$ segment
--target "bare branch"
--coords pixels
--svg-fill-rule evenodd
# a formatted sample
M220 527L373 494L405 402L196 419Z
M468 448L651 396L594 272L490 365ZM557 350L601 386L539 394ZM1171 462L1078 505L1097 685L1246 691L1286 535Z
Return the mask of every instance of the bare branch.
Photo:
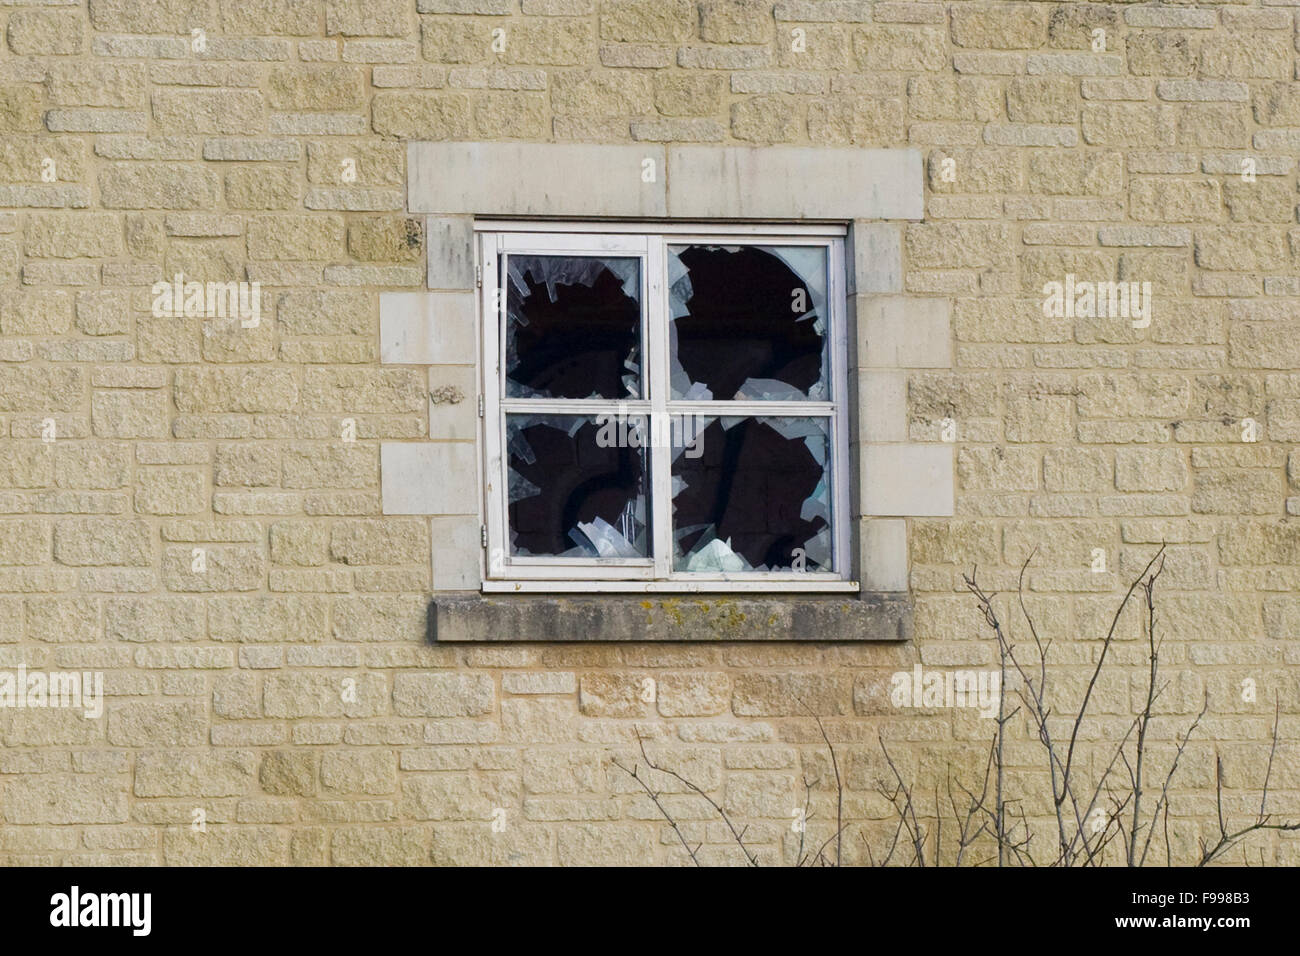
M702 844L697 845L694 849L688 843L678 824L664 806L659 798L659 793L651 788L648 784L638 773L639 768L635 765L630 770L616 759L612 763L637 781L647 795L652 801L669 824L694 863L697 867L701 865L696 852Z
M751 866L759 866L758 858L743 841L744 830L738 831L725 810L703 789L674 770L656 765L651 759L646 751L644 738L638 733L637 738L644 761L649 768L657 772L666 774L676 779L693 792L705 799L718 814L727 826L736 842L743 852Z

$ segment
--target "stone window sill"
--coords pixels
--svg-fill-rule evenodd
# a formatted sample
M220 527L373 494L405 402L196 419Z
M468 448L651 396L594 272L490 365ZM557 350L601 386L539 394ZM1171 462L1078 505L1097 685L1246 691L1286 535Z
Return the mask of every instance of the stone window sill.
M904 593L866 593L854 598L793 596L776 599L758 599L720 595L680 597L650 596L618 596L460 595L435 598L429 610L431 640L437 643L488 642L661 642L668 641L715 642L891 642L909 640L912 632L912 604Z

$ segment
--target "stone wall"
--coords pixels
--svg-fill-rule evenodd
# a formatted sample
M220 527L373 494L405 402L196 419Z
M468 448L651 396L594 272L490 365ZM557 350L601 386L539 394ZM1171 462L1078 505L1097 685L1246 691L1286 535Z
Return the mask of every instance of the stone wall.
M1177 845L1214 833L1214 756L1222 753L1229 807L1251 807L1267 756L1275 697L1282 710L1270 808L1300 814L1300 226L1300 38L1295 0L1191 4L706 0L92 0L12 3L0 17L0 670L103 672L105 704L98 720L60 709L0 709L0 861L17 864L688 863L677 837L615 760L637 760L636 737L734 814L763 862L792 862L807 780L821 838L834 812L833 778L814 712L835 745L857 861L866 835L892 832L878 734L918 788L981 770L993 724L969 708L897 709L888 698L895 671L991 668L996 649L960 578L976 564L985 587L1011 593L1027 556L1026 604L1050 636L1061 712L1078 699L1124 591L1162 542L1169 542L1159 598L1164 690L1150 732L1159 766L1209 698L1171 806ZM379 296L425 288L425 219L407 212L407 142L436 140L919 148L926 162L925 218L902 227L903 293L951 303L952 368L907 373L907 439L954 442L956 517L908 520L914 637L905 643L431 644L427 635L436 554L477 548L442 518L384 516L380 444L427 438L435 421L470 414L464 369L381 364ZM1102 766L1144 700L1146 673L1140 614L1125 614L1084 735L1085 763ZM152 285L180 273L190 280L260 282L261 321L158 315ZM1077 280L1152 283L1151 322L1043 314L1044 284ZM708 863L741 860L707 803L665 780L663 800ZM1047 764L1017 721L1007 771L1031 818L1049 817ZM1295 842L1261 836L1251 859L1300 863Z

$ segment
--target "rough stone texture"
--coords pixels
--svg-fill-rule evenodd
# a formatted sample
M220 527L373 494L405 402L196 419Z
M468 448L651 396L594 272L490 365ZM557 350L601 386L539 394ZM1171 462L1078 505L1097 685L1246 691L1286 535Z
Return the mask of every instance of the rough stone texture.
M815 598L756 601L720 595L702 598L489 598L441 598L435 602L431 639L444 643L472 641L559 641L569 635L580 640L632 642L655 641L715 642L720 641L798 641L901 640L910 636L911 609L906 598L884 595L836 600Z
M1297 4L1288 0L1174 4L736 0L97 0L4 4L0 131L0 665L102 671L105 713L0 709L0 864L515 865L685 862L675 838L611 759L636 759L636 735L738 817L763 862L791 861L790 810L829 772L811 707L842 754L850 823L880 819L878 733L922 794L946 784L948 768L980 770L989 729L958 709L895 709L887 691L894 671L993 666L995 650L959 579L974 565L1009 621L1020 562L1032 551L1027 599L1052 644L1068 694L1082 686L1128 578L1168 541L1162 670L1172 683L1150 732L1167 753L1210 693L1201 749L1189 749L1170 815L1190 845L1213 832L1214 749L1231 761L1266 742L1278 693L1283 737L1271 800L1280 814L1295 807L1296 667L1300 665L1300 199ZM776 161L775 146L914 158L920 193L889 197L912 222L863 223L850 258L863 335L851 337L854 365L881 365L861 393L892 416L860 439L951 456L951 516L862 518L858 562L869 589L909 591L855 598L491 597L471 594L479 567L474 401L431 402L430 391L472 383L475 337L381 336L423 318L424 290L472 291L471 218L504 196L570 215L665 215L675 195L708 195L709 180L641 187L642 160L739 147ZM593 180L587 167L518 169L426 217L407 196L437 194L426 169L409 161L413 140L559 143L627 160L623 180ZM196 280L261 282L261 324L152 314L152 284L181 272ZM1080 745L1084 764L1104 763L1138 707L1140 628L1126 617L1110 677L1096 688L1107 725ZM1153 283L1152 320L1044 314L1042 287L1074 280ZM779 208L848 220L859 206L804 206L807 166L782 161L782 175L711 209ZM662 790L709 862L739 862L703 804L666 780ZM1297 862L1293 841L1252 844L1270 862ZM1263 772L1227 763L1233 801ZM916 480L901 451L891 486L901 497ZM1028 761L1029 731L1017 725L1011 750ZM191 807L209 811L205 834L189 829ZM202 57L186 41L196 26L210 34ZM1243 679L1259 681L1257 701L1240 699Z

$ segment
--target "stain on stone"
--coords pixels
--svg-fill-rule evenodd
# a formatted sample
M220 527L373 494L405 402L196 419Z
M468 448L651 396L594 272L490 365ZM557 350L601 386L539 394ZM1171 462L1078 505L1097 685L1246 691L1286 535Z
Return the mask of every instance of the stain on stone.
M454 405L463 401L465 396L463 390L457 386L451 385L443 385L430 390L429 395L431 402L435 405L449 404Z

